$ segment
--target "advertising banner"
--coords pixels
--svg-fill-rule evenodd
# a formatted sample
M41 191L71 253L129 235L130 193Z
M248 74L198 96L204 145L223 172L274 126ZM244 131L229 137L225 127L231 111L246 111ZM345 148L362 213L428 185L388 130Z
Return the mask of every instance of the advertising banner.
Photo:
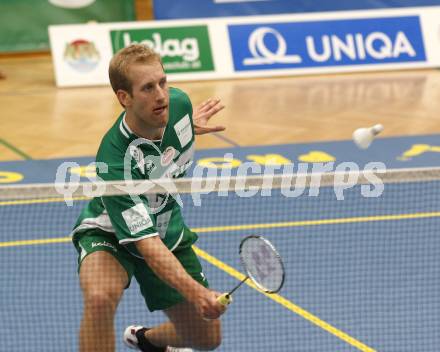
M364 10L372 10L392 8L419 7L424 6L439 6L439 0L349 0L327 1L322 0L318 1L302 0L197 0L154 0L154 14L156 19L173 19L219 17L243 16L275 14L286 14L337 11Z
M161 55L164 67L167 73L191 72L206 71L212 71L214 68L207 26L202 26L171 27L157 28L146 28L122 30L110 30L113 53L133 43L142 43L151 47Z
M9 52L46 50L49 49L49 41L47 31L48 25L59 24L84 23L90 21L105 22L132 21L135 19L134 10L134 0L55 0L0 0L0 51Z
M241 17L195 20L161 21L55 26L49 27L57 86L75 86L108 84L108 63L115 52L133 43L142 43L151 47L161 55L165 69L170 81L237 78L244 77L267 77L290 75L409 69L440 67L440 6L409 9L341 12L313 14Z
M252 24L228 26L232 49L234 65L236 71L313 67L360 65L370 65L388 63L419 62L426 62L426 56L419 16L397 17L342 20L274 23L267 22Z

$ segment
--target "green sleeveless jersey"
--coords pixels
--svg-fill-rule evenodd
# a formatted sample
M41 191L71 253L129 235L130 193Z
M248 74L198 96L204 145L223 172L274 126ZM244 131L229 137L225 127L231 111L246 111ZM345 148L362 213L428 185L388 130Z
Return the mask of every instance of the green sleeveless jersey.
M125 113L121 114L116 122L103 138L96 157L97 167L97 176L105 181L138 180L166 178L176 178L184 176L187 169L191 166L194 152L194 129L192 119L192 106L188 97L184 92L170 87L169 120L160 141L151 141L137 136L130 130L125 121ZM171 195L165 194L143 196L107 196L93 198L83 210L72 232L73 239L88 229L98 228L106 232L111 236L116 236L120 244L126 245L128 250L135 255L139 255L135 246L135 241L150 237L159 235L164 243L170 250L174 250L181 242L192 243L196 240L196 235L189 231L182 218L180 205Z

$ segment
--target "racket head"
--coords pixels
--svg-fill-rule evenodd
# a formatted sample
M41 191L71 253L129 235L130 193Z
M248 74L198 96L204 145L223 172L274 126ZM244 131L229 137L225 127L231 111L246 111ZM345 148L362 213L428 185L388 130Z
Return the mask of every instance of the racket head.
M280 291L284 283L285 277L285 269L281 257L276 249L268 240L261 236L257 235L251 235L243 239L240 244L239 251L240 258L247 275L259 289L267 293L276 293Z

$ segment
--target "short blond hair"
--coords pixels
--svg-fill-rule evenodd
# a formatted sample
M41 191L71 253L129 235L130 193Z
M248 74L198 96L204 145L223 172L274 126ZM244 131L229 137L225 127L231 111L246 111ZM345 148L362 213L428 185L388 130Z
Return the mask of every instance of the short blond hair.
M109 77L112 88L115 93L119 90L127 91L130 94L132 94L132 83L128 76L128 69L131 64L138 63L143 63L148 64L155 61L162 64L160 55L148 46L140 44L132 44L120 50L114 55L109 64Z

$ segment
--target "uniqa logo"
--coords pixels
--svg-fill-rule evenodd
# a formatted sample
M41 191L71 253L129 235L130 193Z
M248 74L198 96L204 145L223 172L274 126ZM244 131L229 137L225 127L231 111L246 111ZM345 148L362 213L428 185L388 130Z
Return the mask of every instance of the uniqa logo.
M185 38L181 40L174 38L170 38L163 41L161 34L156 32L152 34L152 39L143 39L140 43L148 46L156 52L162 57L181 57L187 61L195 61L199 59L200 55L198 42L196 38ZM137 42L131 39L130 33L126 32L123 35L123 45L126 47Z
M286 55L287 49L287 45L285 39L279 32L272 28L268 27L261 27L252 32L248 42L249 49L253 57L244 59L244 65L260 65L278 63L301 63L302 61L301 57L297 55ZM273 35L277 42L277 50L274 52L270 51L266 46L264 42L266 35Z
M348 34L343 38L333 35L322 35L320 45L317 45L316 40L313 36L306 36L305 41L307 53L310 59L315 62L325 62L330 60L341 61L344 56L352 60L364 60L369 56L375 59L379 60L391 58L397 58L404 54L413 57L417 55L411 43L403 31L398 31L394 40L382 32L376 31L368 34L354 33L356 34ZM246 66L253 65L265 65L277 63L302 63L302 57L298 55L286 55L287 51L287 46L285 38L275 29L268 27L260 27L253 31L249 38L248 42L249 50L253 57L244 59L242 63ZM267 47L264 40L269 35L275 36L276 42L276 50L272 51ZM319 53L317 47L323 48Z
M150 222L145 219L139 219L139 220L134 222L129 225L129 229L131 233L136 233L150 225Z

